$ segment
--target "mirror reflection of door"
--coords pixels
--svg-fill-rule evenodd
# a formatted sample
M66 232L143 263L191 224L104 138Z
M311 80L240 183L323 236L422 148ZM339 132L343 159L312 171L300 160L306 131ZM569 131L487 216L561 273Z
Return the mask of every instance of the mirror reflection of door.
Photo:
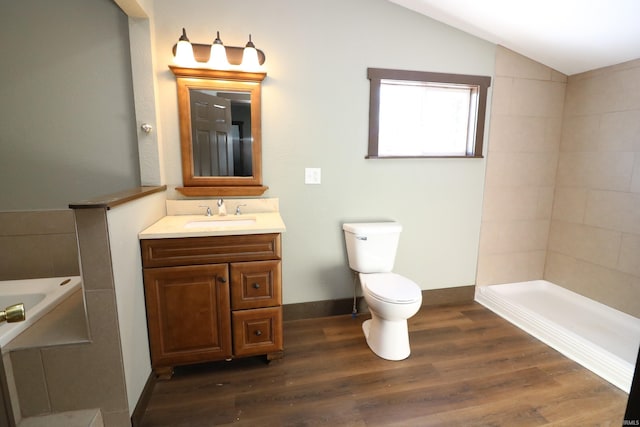
M231 129L232 124L231 115L231 102L224 98L198 90L191 90L190 97L192 120L192 132L194 176L234 176L233 151L233 139Z
M234 176L252 176L253 173L252 168L252 142L251 119L251 95L247 92L225 91L218 91L217 95L229 100L231 104L232 123L231 132L233 144L233 166Z
M236 176L252 176L252 151L251 140L245 134L245 122L241 120L235 120L236 117L243 117L241 109L242 105L234 105L232 100L233 121L232 130L231 130L234 142L234 168ZM245 107L247 111L247 117L250 121L250 106Z
M190 89L189 94L191 117L193 176L252 176L253 170L251 119L251 96L249 92L220 91L204 89Z

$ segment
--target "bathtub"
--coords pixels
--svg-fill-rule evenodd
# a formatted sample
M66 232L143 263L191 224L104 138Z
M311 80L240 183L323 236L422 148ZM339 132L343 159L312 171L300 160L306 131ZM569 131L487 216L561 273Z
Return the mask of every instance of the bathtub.
M626 392L630 390L640 343L640 319L634 317L544 280L476 287L475 300L507 320Z
M0 281L0 310L4 310L8 306L22 302L25 308L26 320L14 323L0 322L0 349L4 347L12 340L69 296L81 287L81 276L68 276L61 277L4 281Z

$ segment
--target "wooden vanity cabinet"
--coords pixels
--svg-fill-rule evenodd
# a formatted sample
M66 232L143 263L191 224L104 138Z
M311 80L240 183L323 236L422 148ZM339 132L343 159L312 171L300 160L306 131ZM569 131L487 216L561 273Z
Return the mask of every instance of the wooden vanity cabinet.
M172 377L173 366L257 355L265 355L269 361L283 356L281 268L281 234L268 234L158 239L141 240L141 244L147 318L152 366L157 376L164 378Z
M158 376L170 376L173 366L209 360L225 359L232 357L232 345L230 329L228 272L225 263L211 265L167 267L144 269L145 294L152 365Z

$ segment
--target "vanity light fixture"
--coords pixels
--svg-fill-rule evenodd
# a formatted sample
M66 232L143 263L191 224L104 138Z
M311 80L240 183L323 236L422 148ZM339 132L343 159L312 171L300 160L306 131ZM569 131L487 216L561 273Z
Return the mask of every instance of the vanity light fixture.
M217 70L232 70L253 72L260 71L265 61L265 53L256 48L249 34L249 40L245 47L225 46L221 41L219 32L217 32L216 37L211 45L203 44L191 43L187 37L184 27L178 43L173 47L174 59L174 64L180 67L197 68L203 68Z
M257 50L251 39L251 34L249 34L249 40L245 47L243 51L242 64L243 68L249 71L254 71L259 70L260 67Z
M229 63L227 57L225 48L220 38L219 30L216 37L211 46L210 57L207 63L207 68L220 69L229 69Z
M182 33L175 47L174 61L177 65L190 67L196 65L196 61L194 55L193 47L188 38L186 34L186 30L183 27Z

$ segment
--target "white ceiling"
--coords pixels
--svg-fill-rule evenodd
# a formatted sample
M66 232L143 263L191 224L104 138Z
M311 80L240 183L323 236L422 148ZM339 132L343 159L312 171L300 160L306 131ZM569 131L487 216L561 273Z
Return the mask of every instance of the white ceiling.
M501 45L568 75L574 74L635 59L640 58L640 0L389 0L393 2L496 44Z

